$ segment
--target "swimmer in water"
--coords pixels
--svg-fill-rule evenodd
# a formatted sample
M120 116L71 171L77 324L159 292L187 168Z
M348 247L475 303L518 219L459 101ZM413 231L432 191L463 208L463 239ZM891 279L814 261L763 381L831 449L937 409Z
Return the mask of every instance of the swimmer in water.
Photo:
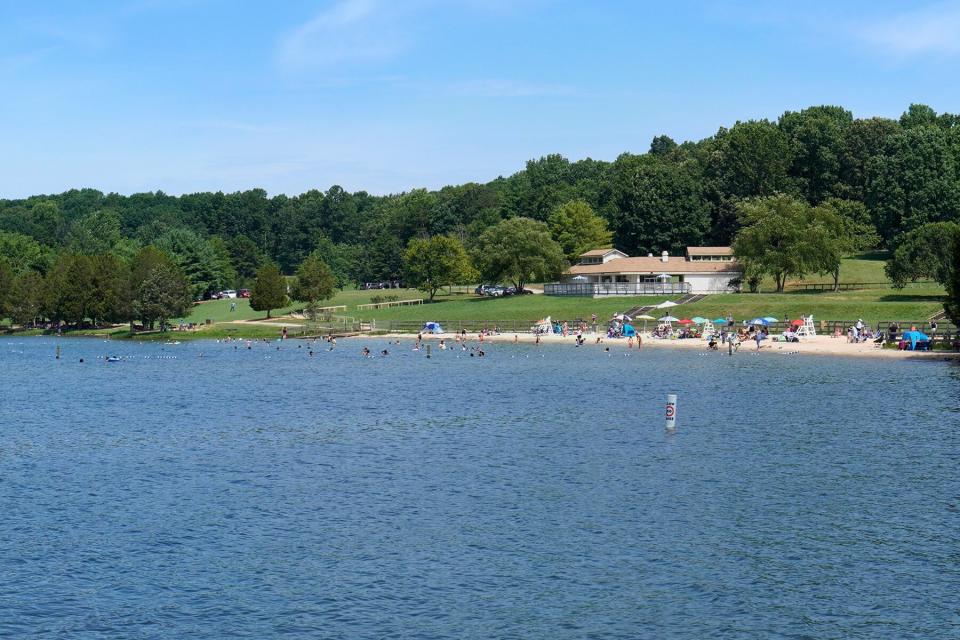
M364 347L361 353L362 357L370 357L370 350L366 347Z

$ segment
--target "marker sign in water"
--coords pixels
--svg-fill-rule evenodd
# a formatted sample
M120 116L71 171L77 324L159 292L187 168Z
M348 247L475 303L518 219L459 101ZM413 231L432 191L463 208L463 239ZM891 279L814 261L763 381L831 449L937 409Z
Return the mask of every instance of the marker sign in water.
M665 415L665 422L666 430L671 431L676 430L676 415L677 395L673 394L669 394L667 397L667 401Z

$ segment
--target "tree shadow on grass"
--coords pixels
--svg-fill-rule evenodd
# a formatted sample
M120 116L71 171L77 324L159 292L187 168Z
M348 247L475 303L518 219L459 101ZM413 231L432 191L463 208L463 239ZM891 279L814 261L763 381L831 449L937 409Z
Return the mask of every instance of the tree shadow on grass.
M884 302L925 302L936 303L944 301L944 296L936 294L892 294L879 297L879 301Z

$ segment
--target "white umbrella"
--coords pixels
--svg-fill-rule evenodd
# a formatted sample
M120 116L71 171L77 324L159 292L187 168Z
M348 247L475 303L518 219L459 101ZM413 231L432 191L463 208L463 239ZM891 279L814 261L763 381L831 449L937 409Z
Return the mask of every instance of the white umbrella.
M671 274L664 273L657 275L657 279L668 280L672 277Z
M655 306L655 308L660 309L670 308L671 307L678 306L678 304L674 302L669 301L665 301Z
M672 322L679 321L679 319L675 317L670 315L666 315L658 319L659 321L664 322Z
M589 279L585 276L581 275L577 275L570 279L576 281L586 281Z

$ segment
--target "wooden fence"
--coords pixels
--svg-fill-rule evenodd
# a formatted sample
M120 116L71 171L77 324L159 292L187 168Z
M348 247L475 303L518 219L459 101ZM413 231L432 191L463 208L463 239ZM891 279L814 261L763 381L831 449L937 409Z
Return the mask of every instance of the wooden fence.
M357 305L357 310L366 310L387 308L397 306L419 305L424 303L424 299L413 299L409 300L389 301Z

